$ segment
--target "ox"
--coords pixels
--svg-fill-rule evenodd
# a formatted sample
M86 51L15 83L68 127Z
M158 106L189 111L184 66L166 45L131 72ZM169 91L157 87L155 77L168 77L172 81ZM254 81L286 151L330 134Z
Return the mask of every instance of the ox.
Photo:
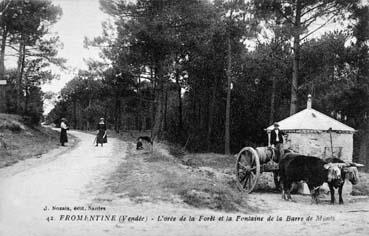
M324 160L329 163L340 163L341 165L341 177L342 181L334 181L328 182L329 190L330 188L331 200L331 204L335 204L335 195L334 197L335 192L334 188L338 188L339 200L339 204L343 204L342 191L345 179L347 178L353 185L356 185L359 181L358 171L357 167L361 167L365 165L354 163L348 163L338 158L328 158Z
M282 198L286 200L292 200L290 193L291 189L292 182L304 181L306 182L310 190L312 198L312 202L314 201L318 203L317 197L319 193L319 189L321 185L325 182L330 182L334 181L337 185L342 181L341 174L341 170L339 167L340 164L328 163L321 159L316 157L310 156L305 156L300 154L292 153L287 153L284 157L279 163L279 169L280 181L282 189Z

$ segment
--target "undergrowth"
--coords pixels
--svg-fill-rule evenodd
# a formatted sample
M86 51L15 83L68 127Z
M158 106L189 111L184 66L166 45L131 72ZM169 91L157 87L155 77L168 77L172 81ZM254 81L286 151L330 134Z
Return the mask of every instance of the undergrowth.
M0 157L1 155L0 164L0 168L12 165L17 162L29 158L38 157L52 149L58 147L59 134L55 131L41 126L28 126L23 123L23 118L16 115L4 114L0 114Z
M181 202L197 208L205 208L229 212L241 211L246 212L256 211L248 206L246 201L246 197L237 189L234 175L232 171L234 165L232 157L212 153L208 154L188 154L183 151L167 144L158 143L154 144L154 152L146 150L136 152L134 143L131 142L128 147L127 154L127 160L120 165L109 181L108 189L122 197L127 197L136 202L149 201L178 201L179 198ZM188 165L185 163L192 159L195 165Z

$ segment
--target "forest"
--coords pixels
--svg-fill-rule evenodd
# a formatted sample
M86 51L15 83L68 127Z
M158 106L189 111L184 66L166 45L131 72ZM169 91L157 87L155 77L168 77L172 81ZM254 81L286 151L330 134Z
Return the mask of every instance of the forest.
M65 117L72 128L84 130L94 129L99 118L104 116L110 129L119 132L136 130L150 132L153 139L166 141L180 145L190 151L227 153L236 152L244 145L259 146L266 145L266 127L305 108L308 94L312 95L314 108L358 130L355 137L357 143L368 132L369 90L369 7L359 0L212 0L138 0L134 1L114 0L100 0L100 7L110 18L102 23L104 32L98 37L85 39L85 48L99 48L101 57L87 61L88 69L79 71L57 95L54 108L46 117L47 123L58 122L61 117ZM63 68L63 59L56 57L58 38L46 40L42 37L47 30L47 25L53 24L61 16L61 10L54 6L48 1L2 1L0 76L7 76L10 83L6 108L8 112L29 115L42 120L41 107L33 104L53 96L40 92L40 84L53 78L52 74L42 68L47 64L55 64ZM42 14L33 14L35 23L29 25L5 21L4 14L11 14L21 22L24 14L18 15L17 11L35 11L43 8ZM16 70L5 71L3 56L7 47L18 56L18 66ZM45 7L30 7L37 3Z
M256 0L252 1L162 0L140 0L136 1L100 0L101 9L112 18L104 23L102 35L93 39L85 39L85 47L100 47L102 60L92 60L88 62L89 70L82 71L61 90L60 97L54 109L48 116L51 121L66 115L72 127L79 129L94 129L99 117L105 117L114 131L149 130L152 137L178 144L191 151L208 151L230 153L245 145L266 145L265 127L306 107L306 95L311 94L313 98L313 107L357 129L365 129L368 109L368 62L369 17L368 6L364 6L358 1ZM323 31L324 26L336 23L332 31Z
M65 60L57 56L61 43L57 35L51 35L49 31L51 26L59 20L62 14L62 9L54 5L48 0L37 0L33 1L27 0L4 0L0 2L0 80L7 80L6 96L2 95L0 105L0 112L16 114L22 115L29 124L38 124L43 118L43 101L46 95L41 89L41 85L58 77L49 68L53 65L62 68ZM16 62L15 69L10 65L12 61Z

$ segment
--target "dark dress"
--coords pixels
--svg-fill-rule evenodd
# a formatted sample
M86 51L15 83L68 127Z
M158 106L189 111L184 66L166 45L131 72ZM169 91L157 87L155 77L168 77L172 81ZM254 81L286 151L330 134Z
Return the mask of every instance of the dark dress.
M61 125L60 140L61 145L65 145L63 144L68 142L67 132L68 128L63 128L63 125ZM67 126L65 125L64 125L65 127Z
M106 124L104 123L99 123L97 127L98 132L96 142L98 144L107 143L107 135L105 135L106 129Z

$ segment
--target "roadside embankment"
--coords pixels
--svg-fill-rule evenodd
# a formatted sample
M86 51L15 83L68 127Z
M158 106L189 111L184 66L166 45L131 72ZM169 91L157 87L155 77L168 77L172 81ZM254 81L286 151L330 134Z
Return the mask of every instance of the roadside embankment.
M20 161L32 158L39 158L43 154L48 152L53 149L58 148L59 144L59 133L53 129L40 126L34 126L32 127L24 123L22 116L0 113L0 168L12 165ZM71 143L74 143L74 138L70 136Z
M205 208L229 212L241 212L248 213L257 211L247 205L247 195L242 194L236 187L234 173L233 175L234 159L232 156L228 156L211 153L205 154L193 154L181 153L181 150L171 144L155 143L153 149L151 150L150 144L146 144L144 150L136 150L134 139L127 139L126 135L119 134L128 144L126 158L116 170L107 183L106 192L110 192L121 198L128 198L137 203L144 202L167 202L199 208Z

